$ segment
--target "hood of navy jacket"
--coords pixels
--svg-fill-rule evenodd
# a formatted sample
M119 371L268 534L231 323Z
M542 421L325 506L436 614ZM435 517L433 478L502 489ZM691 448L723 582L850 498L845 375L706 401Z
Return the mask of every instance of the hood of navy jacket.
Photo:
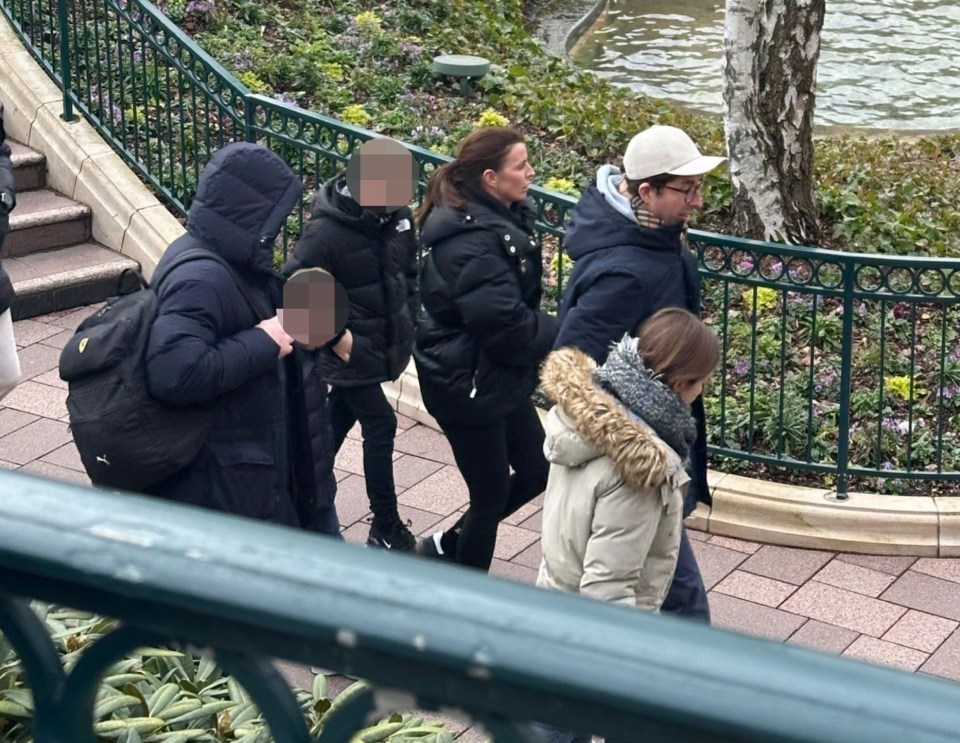
M622 179L620 171L612 166L603 166L598 171L596 181L590 185L574 209L565 232L564 248L569 256L575 261L590 253L612 247L627 245L638 245L650 249L676 252L679 247L683 224L654 228L642 227L637 221L628 198L619 192L618 187Z
M201 173L195 198L190 206L186 231L236 266L255 271L272 271L274 242L302 193L302 182L281 159L267 148L253 143L240 142L227 145L216 152Z

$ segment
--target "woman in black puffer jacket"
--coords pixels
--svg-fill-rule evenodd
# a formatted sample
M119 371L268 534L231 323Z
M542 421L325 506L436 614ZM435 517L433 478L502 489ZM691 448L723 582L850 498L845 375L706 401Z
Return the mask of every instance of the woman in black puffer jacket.
M19 383L20 369L13 332L11 310L14 294L12 283L0 263L0 401ZM0 250L9 228L9 215L16 203L15 199L14 178L9 146L5 140L5 131L3 125L3 107L0 103Z
M446 533L439 533L419 545L420 553L454 558L462 564L488 570L493 555L499 521L539 494L545 487L548 469L542 450L544 433L530 396L537 383L538 367L552 347L556 332L556 318L540 310L542 255L533 234L535 212L526 198L533 174L521 133L510 128L490 127L474 131L461 143L457 159L435 171L420 210L422 244L429 250L421 272L420 292L425 314L420 323L414 353L423 401L446 435L469 491L470 505L463 519Z

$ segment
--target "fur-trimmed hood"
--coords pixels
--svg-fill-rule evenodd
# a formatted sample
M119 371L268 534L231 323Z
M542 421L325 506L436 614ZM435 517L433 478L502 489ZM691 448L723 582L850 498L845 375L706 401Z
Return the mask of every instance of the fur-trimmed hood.
M542 388L547 395L559 405L561 411L553 410L547 420L545 452L549 461L568 466L578 466L602 456L607 456L627 485L633 488L659 488L669 479L676 482L683 469L679 456L660 439L649 426L633 416L621 403L598 387L592 379L597 364L582 351L571 347L552 352L545 361L541 371Z

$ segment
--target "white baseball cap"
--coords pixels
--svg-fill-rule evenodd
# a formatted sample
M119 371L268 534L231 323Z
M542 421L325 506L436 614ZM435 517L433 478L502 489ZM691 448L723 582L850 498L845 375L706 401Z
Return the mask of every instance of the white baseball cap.
M726 157L704 156L689 136L679 128L662 125L655 125L635 135L628 144L623 160L624 172L629 180L639 180L661 174L667 174L679 176L700 175L707 173L726 160Z

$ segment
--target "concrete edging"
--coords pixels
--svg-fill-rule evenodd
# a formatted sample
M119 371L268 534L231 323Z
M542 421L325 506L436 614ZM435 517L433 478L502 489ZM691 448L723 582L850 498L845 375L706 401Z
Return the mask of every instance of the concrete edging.
M879 555L901 555L935 557L960 557L960 497L905 497L851 492L845 501L837 501L835 491L768 482L710 470L708 476L713 498L713 507L701 506L686 520L689 527L714 534L784 546ZM423 405L415 366L412 361L400 379L383 386L396 411L436 430L440 428Z
M5 106L5 122L8 135L45 155L47 162L47 184L51 189L89 206L93 213L92 238L111 250L137 261L148 280L166 247L185 231L183 227L149 190L94 128L81 118L70 123L62 119L62 92L25 48L5 17L0 24L0 98Z

